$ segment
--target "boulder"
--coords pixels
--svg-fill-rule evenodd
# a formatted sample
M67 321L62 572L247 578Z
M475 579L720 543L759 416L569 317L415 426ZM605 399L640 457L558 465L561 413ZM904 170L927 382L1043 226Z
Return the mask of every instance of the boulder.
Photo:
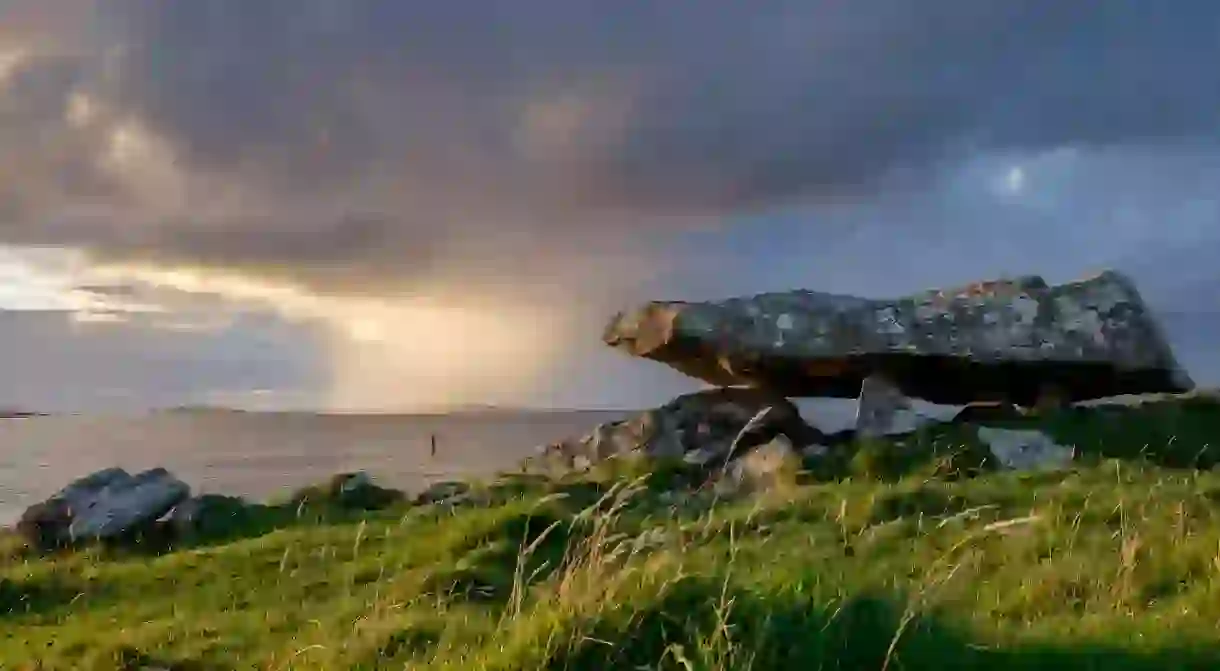
M161 467L133 475L122 469L111 468L99 471L74 481L47 500L29 507L20 518L16 529L35 547L48 549L87 539L109 539L151 524L190 496L190 487Z
M252 506L241 498L214 494L206 494L201 496L189 498L178 504L170 513L167 520L173 530L180 536L187 536L197 534L211 534L229 531L245 522Z
M862 381L858 400L855 431L855 438L874 438L886 435L893 430L894 422L899 411L911 409L910 401L891 379L881 374L872 374L865 377Z
M370 476L363 472L344 472L332 476L324 483L305 487L293 493L290 501L297 505L319 505L351 510L380 510L405 501L406 497L404 493L394 489L384 488L374 484Z
M740 455L783 434L791 443L802 447L826 441L821 432L805 423L796 407L787 399L761 390L740 388L721 388L683 395L658 408L646 411L628 419L599 425L583 438L566 440L541 448L539 456L544 470L579 470L612 456L633 453L660 458L683 459L689 463L704 466L722 464L732 457L730 450Z
M988 445L990 450L1000 464L1007 469L1020 470L1054 470L1069 467L1074 459L1074 448L1056 444L1051 438L1036 430L1017 430L986 427L977 427L979 438Z
M1151 316L1131 280L1109 270L1090 279L1054 286L1035 276L979 283L955 289L934 290L896 299L872 299L807 291L764 294L715 302L652 302L614 317L605 331L604 342L629 354L658 361L715 386L743 385L764 388L788 397L858 397L865 377L882 374L907 396L941 404L961 405L980 400L1000 400L1032 407L1045 397L1064 403L1124 394L1179 393L1193 388L1193 382L1179 366L1156 321Z
M431 485L417 495L412 501L416 505L451 504L465 501L471 497L472 489L469 483L458 481L441 481Z
M757 446L729 463L717 484L718 490L724 493L740 493L755 492L774 489L793 478L803 465L802 455L785 436L780 435L765 444Z

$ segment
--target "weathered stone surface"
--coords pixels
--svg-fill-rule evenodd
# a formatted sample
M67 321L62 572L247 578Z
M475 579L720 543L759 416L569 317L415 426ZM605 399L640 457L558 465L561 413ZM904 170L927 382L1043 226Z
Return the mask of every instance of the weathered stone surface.
M1023 419L1025 415L1020 408L1010 403L1002 402L982 402L968 404L959 410L948 422L955 424L975 424L985 422L1005 421Z
M657 361L716 386L743 385L762 387L790 397L856 397L866 376L883 372L905 395L937 403L963 404L978 400L1006 400L1030 407L1051 387L1068 402L1125 394L1183 392L1194 384L1178 365L1160 329L1147 310L1133 283L1121 274L1108 271L1090 279L1049 287L1039 276L980 283L957 289L929 291L897 299L879 300L806 291L767 294L707 303L653 302L613 317L603 341L632 355Z
M728 464L722 477L717 483L718 490L725 493L740 493L755 492L773 489L782 484L800 470L803 462L801 454L786 437L779 435L767 443L755 447Z
M399 491L378 486L366 472L349 472L332 475L325 483L304 487L293 494L291 501L299 506L315 504L355 510L376 510L389 507L405 500L405 495Z
M345 473L340 473L332 476L328 484L328 489L331 494L337 496L341 496L364 488L373 487L372 477L364 472L349 472Z
M693 465L712 465L727 460L732 443L761 412L767 411L742 437L734 449L741 454L780 435L786 436L794 445L805 446L825 440L821 433L804 422L795 406L785 398L756 389L723 388L682 395L664 405L626 420L599 425L589 434L582 438L563 441L542 448L535 464L547 471L581 469L615 455L634 453L663 458L682 458Z
M471 486L467 483L459 481L445 481L432 484L412 500L417 505L425 505L455 503L463 501L470 497L472 492Z
M190 496L190 487L161 467L132 476L123 469L111 468L102 470L74 481L51 498L27 509L18 522L17 529L31 544L44 549L92 538L111 538L157 520Z
M1038 430L1016 430L985 427L978 427L979 438L988 444L991 451L1001 465L1008 469L1021 470L1053 470L1069 467L1074 458L1074 451L1073 447L1058 445L1048 436Z
M212 533L225 531L244 522L252 505L238 497L210 494L189 498L181 502L170 512L167 520L171 528L180 535L187 535L201 533Z
M879 374L871 374L862 381L860 394L858 400L855 430L855 436L861 438L879 437L891 433L898 411L911 408L911 403L889 379Z

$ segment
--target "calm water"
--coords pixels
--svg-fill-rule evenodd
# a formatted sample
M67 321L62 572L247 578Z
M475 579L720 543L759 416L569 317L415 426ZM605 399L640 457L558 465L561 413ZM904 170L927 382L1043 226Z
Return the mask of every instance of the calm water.
M437 415L338 415L208 412L161 413L124 417L61 416L0 420L0 526L12 523L25 507L50 495L75 478L106 467L119 466L134 471L160 466L170 469L199 492L237 495L261 500L345 471L367 471L381 484L412 491L439 480L491 474L514 467L537 446L569 437L584 435L597 424L629 416L628 412L570 411ZM848 427L854 422L854 400L799 399L794 401L807 421L828 432ZM949 419L959 408L915 402L915 412L899 417L894 431L908 431L925 418ZM438 455L430 456L430 435L438 436ZM1120 397L1098 402L1133 402L1139 397Z
M56 492L70 480L105 467L119 466L132 471L163 466L188 482L198 492L222 493L262 500L342 471L367 470L378 483L411 491L442 479L490 474L513 467L539 445L586 433L597 424L626 416L624 412L584 411L469 414L434 416L382 415L336 415L207 412L162 413L122 417L63 416L0 420L0 525L12 523L25 507ZM855 412L852 401L799 402L803 416L828 431L849 425ZM431 458L429 436L438 435L438 455Z
M70 416L0 420L0 524L12 523L25 507L54 493L71 479L116 464L131 471L164 466L188 482L196 491L230 494L262 499L343 471L366 470L381 484L412 490L439 479L492 473L512 467L536 446L590 430L595 424L622 416L612 412L582 412L428 416L370 416L203 412L195 413L164 413L134 417L86 417ZM430 457L429 435L438 435L438 455Z

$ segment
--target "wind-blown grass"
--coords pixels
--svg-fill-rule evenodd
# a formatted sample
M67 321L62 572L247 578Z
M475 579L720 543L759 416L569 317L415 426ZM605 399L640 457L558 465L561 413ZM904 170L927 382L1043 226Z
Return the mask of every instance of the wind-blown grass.
M768 494L732 499L694 488L681 467L619 463L557 482L520 477L478 490L467 504L352 510L322 502L256 508L225 529L163 547L87 548L48 557L33 557L12 542L0 549L0 668L85 669L799 669L1220 669L1220 475L1212 471L1210 440L1220 439L1220 406L1190 401L1065 413L1037 421L1057 438L1075 443L1085 456L1071 471L1041 474L995 472L968 427L936 426L891 445L874 445L831 457L792 484Z

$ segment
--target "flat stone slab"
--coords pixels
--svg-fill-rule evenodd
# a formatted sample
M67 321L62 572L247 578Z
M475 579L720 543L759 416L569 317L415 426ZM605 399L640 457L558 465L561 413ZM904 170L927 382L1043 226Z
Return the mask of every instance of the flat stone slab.
M858 397L865 376L884 373L907 396L932 402L959 405L981 400L1004 400L1030 407L1050 389L1066 403L1124 394L1179 393L1193 389L1194 383L1178 364L1160 328L1129 278L1109 270L1090 279L1051 286L1038 276L983 282L953 289L931 290L896 299L872 299L802 290L735 298L717 302L651 302L615 316L605 330L604 342L631 355L658 361L715 386L757 386L791 397Z

